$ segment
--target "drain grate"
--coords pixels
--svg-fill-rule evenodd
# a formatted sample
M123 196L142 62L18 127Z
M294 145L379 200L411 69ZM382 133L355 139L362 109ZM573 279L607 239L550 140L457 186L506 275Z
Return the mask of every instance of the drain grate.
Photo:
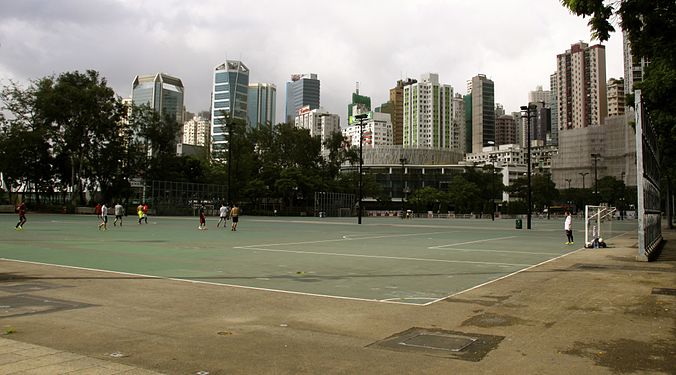
M0 297L0 318L40 314L80 308L90 307L95 305L86 304L70 301L54 299L23 294L25 295L16 295Z
M458 352L466 348L477 340L473 337L463 336L439 333L422 333L400 342L400 345L439 350L444 350Z
M369 347L397 351L410 352L447 358L477 362L482 360L489 352L497 348L498 345L505 337L480 334L434 329L428 329L415 327L407 330L371 344L366 347Z
M652 290L652 294L658 294L667 295L676 296L676 289L670 288L653 288Z

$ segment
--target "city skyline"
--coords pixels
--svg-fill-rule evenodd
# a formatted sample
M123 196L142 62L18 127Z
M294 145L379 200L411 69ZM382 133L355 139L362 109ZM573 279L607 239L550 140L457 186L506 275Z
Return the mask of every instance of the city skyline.
M539 85L547 89L549 77L556 69L556 55L581 40L593 46L586 20L572 15L557 0L535 1L488 1L480 3L423 1L413 4L395 1L369 3L348 1L331 4L319 4L302 1L283 3L264 1L253 4L230 4L226 7L219 2L162 2L162 7L152 0L142 3L108 0L94 2L74 0L56 2L29 0L4 4L0 20L0 84L7 84L10 79L23 83L63 71L94 69L107 79L110 86L123 98L131 95L131 80L135 75L162 72L179 78L184 82L186 109L192 113L208 110L214 66L228 59L240 60L251 69L251 82L271 83L282 88L293 73L316 72L321 80L321 107L346 119L346 107L358 81L362 95L370 96L374 107L386 102L398 79L417 78L427 72L439 74L440 80L453 86L455 92L464 94L466 81L481 73L495 82L495 100L511 113L527 102L527 94ZM607 78L619 78L623 75L621 34L614 33L606 44ZM278 122L284 118L285 93L279 90L276 109Z

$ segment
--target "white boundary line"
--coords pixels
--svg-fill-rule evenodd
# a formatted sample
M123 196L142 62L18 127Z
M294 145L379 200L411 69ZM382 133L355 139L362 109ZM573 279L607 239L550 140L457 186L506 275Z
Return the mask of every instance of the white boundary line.
M556 254L554 253L535 252L517 251L504 250L490 249L481 249L459 248L434 248L438 250L451 251L474 252L486 252L505 253L516 254L539 255L547 255L551 256Z
M429 247L426 249L440 249L442 248L468 244L484 242L499 240L513 238L518 237L516 236L508 236L504 237L494 238L478 240L452 244L442 245Z
M403 234L377 235L379 236L354 237L350 237L342 236L342 238L334 239L330 239L310 241L297 242L279 243L263 244L251 245L245 245L234 248L244 249L245 248L253 248L271 246L299 245L308 244L312 244L332 242L350 241L365 240L386 238L401 237L422 236L426 235L443 234L452 233L454 232L445 231L443 232L431 232L425 233Z
M41 262L1 258L0 261L4 261L21 263L45 266L51 266L70 269L126 275L158 280L168 280L182 282L187 282L197 284L202 284L216 286L222 286L252 290L300 295L318 297L369 302L379 302L404 305L413 306L422 306L421 304L415 303L400 302L396 301L350 297L302 292L275 289L229 284L179 278L156 276L118 271L66 265L54 264ZM401 298L404 299L417 299L415 298Z
M363 258L380 259L401 260L422 261L431 262L452 263L475 264L489 265L508 266L528 266L528 264L512 263L490 262L467 261L451 260L428 258L398 257L392 256L370 255L345 253L323 252L304 251L294 250L273 249L259 248L248 246L239 246L232 249L250 250L272 252L319 255L332 256L355 257Z
M517 274L545 264L562 258L575 253L585 250L585 246L573 251L545 261L539 263L525 268L503 276L461 291L452 294L447 296L421 305L422 306L427 306L440 301L450 298L487 285L509 277ZM620 234L609 239L609 240L618 237L630 232L625 232Z

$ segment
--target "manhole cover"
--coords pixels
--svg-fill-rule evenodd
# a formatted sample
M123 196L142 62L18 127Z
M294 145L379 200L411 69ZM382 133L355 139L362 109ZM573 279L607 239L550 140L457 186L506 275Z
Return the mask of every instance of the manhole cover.
M497 348L498 345L505 337L489 335L445 330L414 327L407 330L371 344L366 347L369 347L404 352L409 352L440 357L477 362L481 360L491 351Z
M422 333L400 342L401 345L440 350L444 350L458 352L466 348L477 340L475 338L471 337L438 333Z

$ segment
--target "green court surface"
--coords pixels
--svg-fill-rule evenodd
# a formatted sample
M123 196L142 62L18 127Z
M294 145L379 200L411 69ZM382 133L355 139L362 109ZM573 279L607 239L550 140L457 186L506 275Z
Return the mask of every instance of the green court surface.
M30 214L23 231L15 231L16 215L0 215L0 258L226 285L331 297L414 304L428 304L477 286L512 274L577 250L584 242L582 220L574 220L575 245L564 245L563 220L533 219L533 230L515 229L515 220L455 219L432 219L364 218L362 225L356 224L356 218L326 218L242 217L237 232L216 228L217 218L208 218L208 231L198 230L198 219L193 217L150 217L148 224L139 225L132 216L126 217L123 227L113 227L111 215L107 231L98 231L98 220L92 216ZM636 221L613 221L612 233L605 237L611 247L613 237L636 229Z

